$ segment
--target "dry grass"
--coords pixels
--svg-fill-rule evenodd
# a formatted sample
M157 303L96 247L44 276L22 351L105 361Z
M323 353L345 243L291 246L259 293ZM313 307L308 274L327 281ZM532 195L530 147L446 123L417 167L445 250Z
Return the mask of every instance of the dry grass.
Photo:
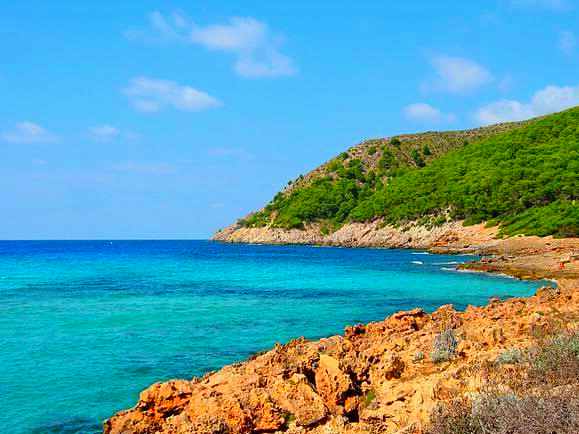
M428 434L579 434L579 334L575 331L567 331L551 337L542 337L534 348L522 355L514 350L497 363L486 365L485 369L490 370L489 383L481 393L471 398L461 397L439 407L432 416ZM517 357L511 357L515 352Z

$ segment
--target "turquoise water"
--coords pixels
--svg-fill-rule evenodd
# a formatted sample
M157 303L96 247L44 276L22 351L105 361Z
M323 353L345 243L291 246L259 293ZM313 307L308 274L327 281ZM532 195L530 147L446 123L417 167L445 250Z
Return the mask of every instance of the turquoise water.
M102 421L113 412L134 405L140 391L153 382L177 377L188 378L246 358L249 354L302 335L312 339L342 332L345 325L382 319L394 311L419 306L429 310L450 302L463 309L467 304L484 304L489 296L528 295L540 284L475 273L452 272L454 263L473 259L465 256L429 255L418 252L399 250L322 248L299 246L263 246L227 245L203 241L151 241L5 242L0 243L0 428L9 433L99 433Z

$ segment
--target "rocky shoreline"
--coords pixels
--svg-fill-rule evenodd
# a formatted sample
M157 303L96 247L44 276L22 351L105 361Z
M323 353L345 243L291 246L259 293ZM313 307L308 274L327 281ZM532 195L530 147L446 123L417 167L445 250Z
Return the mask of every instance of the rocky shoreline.
M372 247L429 249L439 247L444 247L454 251L469 251L474 246L480 247L494 244L497 228L485 228L484 225L463 226L461 222L450 222L431 227L415 223L401 227L397 227L384 225L382 221L377 220L369 223L350 223L343 226L336 231L325 235L320 225L310 224L304 229L288 229L265 227L244 227L237 224L232 225L219 231L213 236L213 240L234 243L269 244L303 244L348 247Z
M343 336L335 336L311 342L301 338L239 363L191 380L177 380L155 384L143 391L135 407L117 414L104 423L105 434L148 433L170 434L185 433L219 434L280 433L422 433L428 425L431 415L440 403L484 390L488 375L480 367L495 360L504 351L529 348L534 344L537 330L550 328L555 321L562 329L578 329L579 320L579 239L520 237L501 240L496 238L496 232L481 225L466 227L453 222L433 231L422 227L409 228L404 234L392 228L346 227L330 241L326 238L311 242L315 229L306 234L230 228L217 234L214 239L229 242L249 242L327 244L354 247L366 246L427 248L435 252L469 252L485 255L482 260L463 266L471 270L503 273L524 278L555 279L558 287L544 287L530 298L492 299L486 307L469 307L463 312L456 312L452 306L442 306L430 315L420 309L396 313L383 321L346 328ZM450 333L454 340L452 356L441 360L433 351L433 346L443 333Z
M236 224L219 231L214 235L213 240L232 243L273 244L300 244L347 247L368 247L425 249L435 253L469 253L483 256L482 260L464 265L458 268L495 273L501 273L524 279L579 279L579 238L556 239L552 237L518 236L504 239L497 236L498 227L487 228L484 224L465 226L460 221L444 223L438 226L430 227L414 223L403 227L384 226L381 221L366 223L351 223L330 234L323 235L319 226L311 225L304 230L271 228L246 228Z

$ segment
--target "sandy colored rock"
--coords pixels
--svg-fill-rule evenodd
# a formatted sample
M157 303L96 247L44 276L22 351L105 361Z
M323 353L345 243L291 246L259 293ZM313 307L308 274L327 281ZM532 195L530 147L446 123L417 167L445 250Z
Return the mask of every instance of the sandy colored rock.
M136 407L116 414L105 423L105 434L178 434L182 433L241 434L270 432L305 433L379 433L418 432L427 424L431 413L438 403L460 395L479 391L485 384L485 371L472 368L494 360L504 350L514 348L523 349L532 345L538 330L547 329L554 321L562 328L576 328L579 323L579 286L575 279L562 279L557 288L549 287L541 288L534 297L493 301L484 307L469 307L463 312L457 312L450 306L443 306L430 315L420 309L396 313L383 321L348 327L343 336L335 336L317 341L295 340L245 362L226 367L201 379L172 381L153 385L142 393ZM455 355L449 361L434 363L429 357L436 334L451 328L459 341Z

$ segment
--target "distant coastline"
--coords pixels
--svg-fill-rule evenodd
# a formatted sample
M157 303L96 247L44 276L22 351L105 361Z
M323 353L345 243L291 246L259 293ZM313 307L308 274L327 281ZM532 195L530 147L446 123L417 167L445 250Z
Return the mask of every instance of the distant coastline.
M272 228L247 228L236 224L217 232L212 239L220 242L271 244L302 244L355 247L411 248L428 250L434 253L450 253L473 254L484 256L483 260L463 265L460 268L496 273L502 273L519 278L534 279L579 279L579 238L565 238L559 239L551 237L523 236L504 238L497 238L497 227L486 227L484 223L464 227L462 222L449 222L436 227L428 227L414 223L402 228L383 226L380 221L369 223L349 223L330 235L323 235L314 224L305 230Z

